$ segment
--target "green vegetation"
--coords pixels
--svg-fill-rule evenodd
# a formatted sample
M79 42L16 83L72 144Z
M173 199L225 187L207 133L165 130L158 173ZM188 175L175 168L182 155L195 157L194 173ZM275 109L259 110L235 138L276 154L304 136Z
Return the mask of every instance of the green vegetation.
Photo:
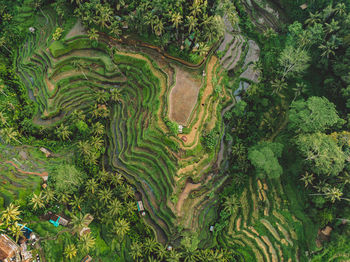
M350 66L350 2L317 0L302 6L297 1L217 0L169 1L30 0L0 1L0 229L17 241L23 237L24 226L29 226L41 240L30 249L47 261L79 261L88 254L96 261L344 261L349 259L350 114ZM191 103L187 93L190 88L196 88L197 101L193 104L187 124L182 129L169 112L182 111L181 104ZM173 108L170 102L174 95L177 81L186 85L179 108ZM68 225L55 227L49 220L51 212L69 220Z

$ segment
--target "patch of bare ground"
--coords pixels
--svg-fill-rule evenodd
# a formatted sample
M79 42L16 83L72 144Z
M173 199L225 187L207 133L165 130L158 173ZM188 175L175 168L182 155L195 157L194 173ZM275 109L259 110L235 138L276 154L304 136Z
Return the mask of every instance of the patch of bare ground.
M191 191L196 189L202 185L200 183L196 184L195 184L188 182L185 186L184 190L182 192L179 196L178 201L176 205L176 211L178 216L182 215L181 214L181 210L183 203L188 196Z
M184 144L184 149L189 149L193 148L197 145L199 128L203 122L204 120L205 108L205 104L210 95L212 94L213 90L212 80L214 72L213 68L215 68L217 62L217 58L213 55L208 62L206 71L207 73L207 79L205 88L202 96L200 102L199 112L196 121L192 127L190 133L186 135L187 140ZM180 138L184 135L180 134L179 133L178 138L182 139Z
M83 26L80 20L78 20L71 30L68 33L65 38L66 39L67 39L77 36L86 34L86 31Z
M169 96L169 115L171 120L183 125L187 125L188 121L195 106L198 98L198 94L200 89L201 81L192 76L189 72L185 70L178 66L175 66L176 77L176 81L175 85L172 89Z

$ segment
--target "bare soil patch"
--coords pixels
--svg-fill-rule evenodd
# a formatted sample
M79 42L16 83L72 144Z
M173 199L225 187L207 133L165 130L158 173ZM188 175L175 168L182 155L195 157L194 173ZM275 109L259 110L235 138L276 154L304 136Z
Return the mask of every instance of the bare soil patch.
M178 124L187 125L188 121L195 106L196 105L201 84L199 79L194 78L190 73L181 68L176 66L176 82L170 93L169 110L170 119L178 123Z
M187 198L189 194L191 191L196 189L202 185L200 183L196 184L191 183L187 183L183 191L180 195L178 201L176 205L176 211L178 215L180 215L181 209L183 205L183 203Z

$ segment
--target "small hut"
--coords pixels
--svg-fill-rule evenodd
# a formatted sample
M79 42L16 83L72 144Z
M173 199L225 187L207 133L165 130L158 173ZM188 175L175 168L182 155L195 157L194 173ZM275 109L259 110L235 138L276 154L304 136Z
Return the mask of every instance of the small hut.
M4 234L1 234L0 237L0 261L7 262L13 261L18 262L22 261L21 260L20 255L20 249L19 247L11 238Z
M303 10L307 9L308 7L309 6L305 3L301 5L300 4L300 8Z

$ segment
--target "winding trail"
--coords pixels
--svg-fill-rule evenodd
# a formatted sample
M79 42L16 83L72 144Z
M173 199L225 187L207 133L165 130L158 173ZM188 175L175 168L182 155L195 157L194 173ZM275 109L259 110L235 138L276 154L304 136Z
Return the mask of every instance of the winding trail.
M47 172L37 173L39 172L33 172L25 171L23 170L19 167L12 161L7 161L4 163L10 164L16 168L18 172L22 173L23 174L36 175L42 177L42 178L45 182L45 178L49 177Z

